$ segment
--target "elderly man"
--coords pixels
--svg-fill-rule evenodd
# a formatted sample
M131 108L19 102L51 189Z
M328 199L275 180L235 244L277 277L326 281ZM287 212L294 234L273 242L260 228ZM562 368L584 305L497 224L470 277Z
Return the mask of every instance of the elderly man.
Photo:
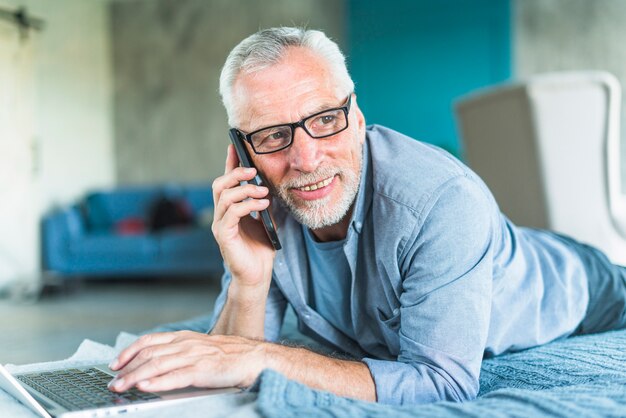
M226 270L209 335L187 331L146 335L122 352L111 367L121 372L110 388L121 392L135 385L142 390L155 391L194 385L199 387L250 386L264 368L272 368L299 382L344 396L393 404L473 399L477 394L482 357L532 347L569 335L619 328L625 326L625 268L614 266L599 251L553 233L516 227L502 215L485 184L468 168L444 151L380 126L367 127L341 52L322 32L294 28L263 29L240 43L228 56L221 75L220 90L231 126L238 130L268 188L242 183L255 177L256 169L241 168L232 145L228 148L225 174L214 181L215 218L212 229L224 259ZM325 356L306 349L276 344L287 304L297 313L300 330L343 356ZM284 250L274 251L260 222L250 214L268 208L272 210Z

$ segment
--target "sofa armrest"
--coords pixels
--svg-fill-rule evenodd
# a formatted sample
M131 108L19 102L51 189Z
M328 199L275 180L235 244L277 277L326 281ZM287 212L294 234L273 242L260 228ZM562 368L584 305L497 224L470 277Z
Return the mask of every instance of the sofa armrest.
M45 216L42 222L42 256L43 266L45 270L63 270L68 261L70 243L84 235L86 231L85 221L78 206L70 206L72 207L57 210Z

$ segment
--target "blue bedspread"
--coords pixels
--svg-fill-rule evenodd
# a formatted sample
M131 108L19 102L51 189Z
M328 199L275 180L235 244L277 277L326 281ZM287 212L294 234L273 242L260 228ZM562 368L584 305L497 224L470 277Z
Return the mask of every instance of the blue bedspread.
M442 402L426 405L396 407L345 399L325 392L315 391L270 370L264 371L255 389L259 391L257 409L265 417L399 417L537 417L541 416L560 417L626 417L626 330L571 338L525 351L485 360L482 367L480 396L474 401L462 403Z

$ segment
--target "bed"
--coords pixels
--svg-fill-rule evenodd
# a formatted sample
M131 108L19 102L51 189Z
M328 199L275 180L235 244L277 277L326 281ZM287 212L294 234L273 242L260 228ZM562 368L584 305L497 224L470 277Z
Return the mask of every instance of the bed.
M481 388L477 400L463 403L443 402L428 405L393 407L339 398L331 394L312 390L271 371L265 371L254 389L258 391L257 409L264 417L399 417L596 417L626 417L626 329L594 335L580 336L553 342L544 346L484 360L480 378Z
M291 380L272 370L265 370L245 398L204 400L151 412L127 414L139 417L221 417L225 416L286 418L323 417L436 417L626 417L626 330L621 330L560 340L540 347L484 360L480 379L481 387L478 399L464 403L442 402L425 405L403 406L390 406L341 398L326 392L317 391ZM48 364L48 367L72 366L95 361L105 363L112 359L116 352L133 339L120 343L119 338L115 348L85 340L73 358L62 362ZM0 389L0 417L34 417L32 413ZM180 327L161 327L161 330L172 330ZM74 364L66 364L73 359Z
M483 360L480 379L480 391L476 400L463 403L443 402L427 405L397 407L363 402L338 397L329 393L312 390L271 370L265 370L252 390L257 391L256 411L265 417L395 417L626 417L626 330L561 339L547 345ZM302 345L315 345L313 341L298 333L295 314L289 308L280 338ZM171 331L181 329L204 330L210 317L201 317L194 320L162 326L156 331ZM319 344L315 350L323 351Z

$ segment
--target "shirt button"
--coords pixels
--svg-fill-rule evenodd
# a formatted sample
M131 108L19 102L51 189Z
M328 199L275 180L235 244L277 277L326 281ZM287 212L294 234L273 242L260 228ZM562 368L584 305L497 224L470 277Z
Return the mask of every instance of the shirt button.
M311 316L309 313L304 313L303 316L306 320L309 320Z

